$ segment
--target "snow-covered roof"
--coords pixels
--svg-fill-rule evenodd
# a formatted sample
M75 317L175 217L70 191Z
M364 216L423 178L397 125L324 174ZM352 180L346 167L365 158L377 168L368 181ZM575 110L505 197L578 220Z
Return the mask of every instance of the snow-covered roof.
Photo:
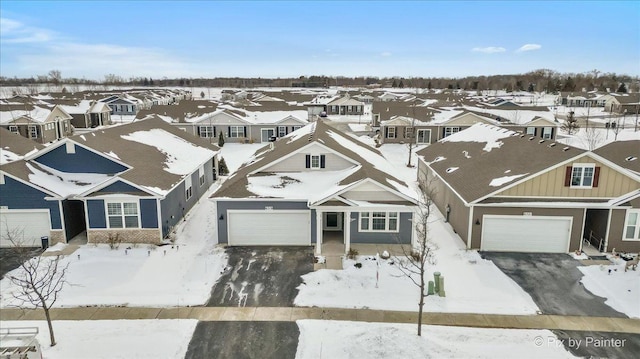
M44 147L36 142L19 135L10 132L4 128L0 128L0 165L19 160L36 152Z

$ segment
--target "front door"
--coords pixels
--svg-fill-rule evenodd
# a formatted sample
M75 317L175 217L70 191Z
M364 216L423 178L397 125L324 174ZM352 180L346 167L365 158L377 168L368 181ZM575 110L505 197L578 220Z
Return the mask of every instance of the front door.
M273 129L262 129L261 132L261 142L269 142L269 140L270 138L275 136L275 130Z
M337 231L342 230L342 213L336 212L325 212L324 215L324 230L333 231Z
M431 131L430 129L418 129L416 139L417 137L417 144L428 144L430 143Z

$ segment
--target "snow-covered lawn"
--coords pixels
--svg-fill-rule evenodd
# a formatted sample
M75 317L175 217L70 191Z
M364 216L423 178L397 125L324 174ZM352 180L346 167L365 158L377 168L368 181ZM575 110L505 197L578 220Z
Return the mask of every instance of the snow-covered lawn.
M640 269L624 271L624 261L620 259L615 259L617 264L605 266L582 266L577 268L585 275L581 281L585 288L594 294L608 299L605 303L614 309L623 313L633 318L640 318Z
M190 341L198 321L194 320L114 320L84 321L66 321L60 320L53 323L57 345L50 348L49 334L46 321L0 321L0 327L5 328L28 327L39 327L37 338L41 346L43 358L48 359L82 359L147 358L151 359L162 358L184 358Z
M300 329L299 343L296 355L296 359L337 358L371 358L389 359L396 358L409 359L442 358L574 358L571 354L564 349L559 340L550 330L485 329L461 327L423 326L422 337L416 335L416 325L403 324L370 323L335 321L301 320L297 322Z
M69 264L66 284L59 296L56 307L103 305L145 306L149 307L203 305L209 297L212 286L219 279L221 271L227 265L227 258L222 248L216 248L217 238L215 234L215 207L205 195L188 215L186 220L176 228L176 244L163 246L121 244L117 250L111 250L108 245L84 245L61 261L62 265ZM12 294L16 289L6 276L0 283L0 306L5 307L15 303Z
M446 297L431 296L426 299L425 311L490 313L509 314L535 314L538 308L529 295L490 261L483 260L476 251L468 251L461 240L444 221L442 216L436 209L431 219L430 234L433 242L438 248L435 253L436 263L428 268L426 279L432 281L434 272L439 271L445 278ZM304 283L299 287L300 291L294 302L296 306L307 306L380 309L411 311L417 311L419 289L399 271L394 260L381 260L378 267L376 261L366 257L360 257L356 260L362 264L362 268L355 268L354 261L346 260L344 264L345 270L320 270L303 276ZM407 145L386 144L380 147L381 152L395 167L395 174L416 189L416 168L406 168L408 153ZM379 283L376 289L376 271L379 271ZM413 166L417 164L415 156L412 161Z

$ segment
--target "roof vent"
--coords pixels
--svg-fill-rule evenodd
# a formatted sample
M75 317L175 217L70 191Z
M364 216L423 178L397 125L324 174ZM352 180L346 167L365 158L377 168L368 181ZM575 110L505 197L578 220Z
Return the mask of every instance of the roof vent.
M545 140L541 140L537 143L541 144L545 142Z
M625 161L626 161L630 162L635 160L638 158L634 156L630 156L626 158L625 157Z
M520 138L524 138L526 135L525 134L521 134L520 137Z
M565 147L561 150L564 152L565 152L571 148L569 147Z
M557 146L556 145L556 143L552 143L547 146L550 148Z
M529 140L530 141L534 140L536 138L534 137L530 137Z

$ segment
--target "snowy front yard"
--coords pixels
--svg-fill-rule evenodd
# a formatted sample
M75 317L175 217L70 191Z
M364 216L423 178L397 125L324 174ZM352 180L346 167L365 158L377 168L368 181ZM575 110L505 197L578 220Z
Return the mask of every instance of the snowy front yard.
M437 271L444 275L446 297L430 296L426 298L425 311L442 312L512 314L535 314L538 308L527 293L490 261L480 258L477 252L466 250L461 240L451 230L448 224L444 223L440 214L435 212L437 218L430 228L431 237L438 248L435 253L436 264L429 266L425 279L433 281L433 273ZM308 306L350 308L364 308L390 310L418 311L419 289L409 279L402 275L394 259L376 261L374 257L361 256L356 259L363 266L357 269L353 260L344 260L344 270L320 270L303 276L304 283L299 286L300 291L294 302L298 306ZM376 271L380 272L378 285L376 288Z
M581 281L585 288L594 294L608 299L605 303L614 309L625 314L630 317L635 318L640 318L640 269L624 271L624 261L620 259L616 259L616 264L606 266L602 265L598 266L585 266L577 268L585 275Z
M215 223L215 206L204 196L188 215L187 219L177 229L175 245L162 246L121 244L117 250L111 250L108 245L84 245L61 261L61 265L69 264L67 281L54 307L93 306L109 306L113 305L154 307L203 305L209 297L212 286L218 279L222 270L227 265L227 259L222 248L216 248ZM16 302L12 295L16 289L6 276L0 283L0 307L7 307Z

